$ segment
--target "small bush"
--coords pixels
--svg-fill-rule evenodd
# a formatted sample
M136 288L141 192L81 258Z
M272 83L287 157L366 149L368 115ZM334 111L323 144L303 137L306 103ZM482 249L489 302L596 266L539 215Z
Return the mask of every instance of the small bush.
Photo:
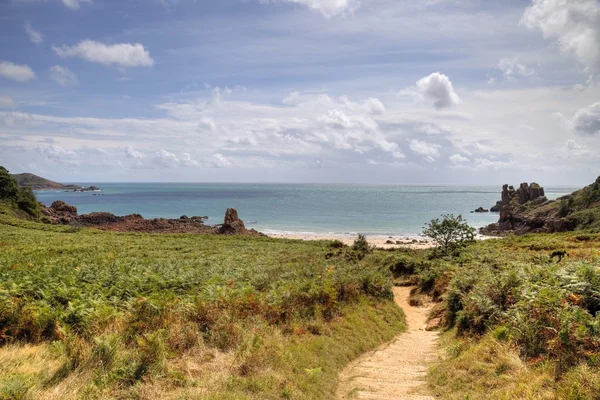
M368 242L365 236L359 233L357 238L353 244L352 249L357 256L360 261L367 255L373 253L373 248Z
M468 225L461 215L455 216L452 214L443 215L443 220L435 219L426 224L423 230L423 235L433 239L438 245L438 251L445 255L452 255L462 248L466 247L474 242L475 229Z

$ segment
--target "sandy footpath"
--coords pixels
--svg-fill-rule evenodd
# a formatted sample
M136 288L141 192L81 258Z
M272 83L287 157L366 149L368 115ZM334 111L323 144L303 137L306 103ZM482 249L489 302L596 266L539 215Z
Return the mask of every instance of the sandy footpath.
M434 247L434 243L430 240L423 238L412 238L405 236L367 236L367 239L370 244L380 248L395 248L406 247L418 249L421 249ZM339 240L348 245L352 245L357 236L342 235L312 234L286 234L278 233L276 234L267 234L269 237L283 239L306 240ZM393 242L393 244L385 243L389 241Z
M408 301L411 288L405 287L394 287L395 302L405 311L407 326L407 331L399 336L392 342L382 346L375 351L366 353L350 364L340 375L340 380L337 395L337 400L357 399L382 400L431 400L435 399L428 394L424 383L428 365L437 359L437 347L438 333L425 330L428 315L431 307L416 307L410 306Z

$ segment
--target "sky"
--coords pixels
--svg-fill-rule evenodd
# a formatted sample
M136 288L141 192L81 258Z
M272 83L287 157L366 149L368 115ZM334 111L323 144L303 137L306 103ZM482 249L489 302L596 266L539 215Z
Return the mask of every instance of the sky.
M260 0L0 0L0 163L13 173L30 172L63 182L308 182L497 185L536 181L543 185L581 185L593 182L600 173L600 0Z

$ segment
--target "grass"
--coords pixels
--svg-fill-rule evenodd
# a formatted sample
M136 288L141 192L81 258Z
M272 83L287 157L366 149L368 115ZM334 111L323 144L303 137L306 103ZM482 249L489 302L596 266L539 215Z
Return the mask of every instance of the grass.
M420 286L420 294L429 293L439 302L432 317L441 317L446 330L443 335L442 346L446 353L443 361L431 369L429 380L431 392L443 398L454 399L597 399L600 395L600 235L588 232L526 235L479 242L452 258L437 258L430 253L413 253L401 264L413 268L417 275L411 278ZM569 255L561 261L551 255L556 251L565 251Z
M404 329L402 313L393 302L390 270L376 261L380 255L372 253L359 262L358 257L332 256L330 242L283 241L265 238L219 236L118 233L45 225L17 218L6 208L1 208L0 221L0 399L150 398L181 399L322 399L334 396L339 371L354 357L389 340Z

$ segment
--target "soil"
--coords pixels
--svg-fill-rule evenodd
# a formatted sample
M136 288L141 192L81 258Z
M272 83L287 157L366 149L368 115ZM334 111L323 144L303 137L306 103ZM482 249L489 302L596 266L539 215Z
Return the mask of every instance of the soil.
M337 394L337 400L356 399L383 400L401 400L405 399L422 400L434 400L432 396L428 395L424 382L428 366L431 362L436 360L438 333L425 330L428 315L432 307L414 307L409 304L410 287L398 287L394 289L395 300L405 313L408 327L406 332L397 337L394 341L362 356L349 365L340 375L340 382Z

